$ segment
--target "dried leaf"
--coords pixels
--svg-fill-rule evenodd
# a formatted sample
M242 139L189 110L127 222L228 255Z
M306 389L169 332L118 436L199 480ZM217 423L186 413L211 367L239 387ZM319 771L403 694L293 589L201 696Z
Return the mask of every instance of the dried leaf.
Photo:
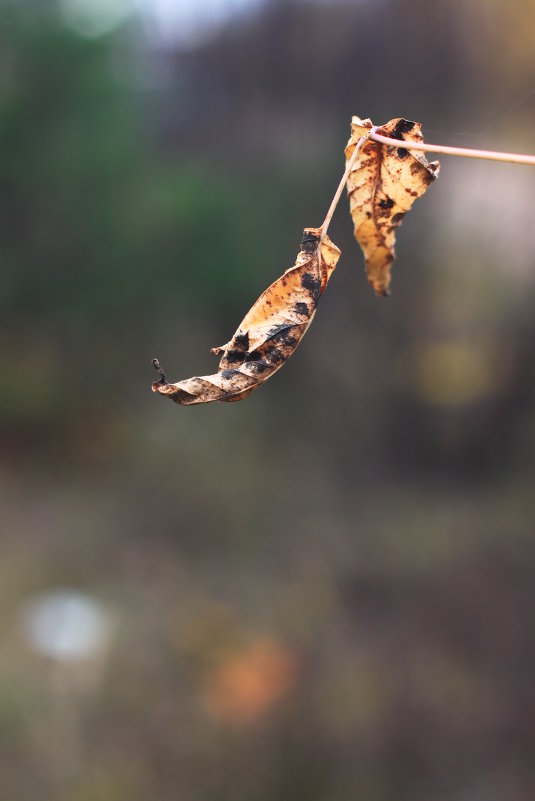
M429 163L421 152L382 145L370 139L363 146L357 161L348 178L347 186L355 236L364 253L368 280L378 294L389 295L391 265L395 257L395 231L416 198L422 196L439 173L439 162ZM423 142L420 124L397 117L376 130L378 134L396 139ZM346 160L349 160L359 139L372 128L372 120L352 117L351 136L345 151Z
M217 374L207 376L195 377L169 385L162 370L160 380L152 385L153 391L168 396L178 404L187 405L217 401L237 401L246 397L275 373L293 353L312 321L320 298L340 256L340 250L325 236L320 248L321 229L307 228L304 232L300 250L295 263L261 295L244 318L231 340L223 346L212 349L212 353L221 357ZM154 359L154 366L159 370L159 363Z

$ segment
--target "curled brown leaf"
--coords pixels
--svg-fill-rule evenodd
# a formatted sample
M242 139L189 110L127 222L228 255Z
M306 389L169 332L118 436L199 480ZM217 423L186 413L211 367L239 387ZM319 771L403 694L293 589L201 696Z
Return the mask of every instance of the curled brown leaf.
M364 254L368 279L378 295L389 295L391 266L395 256L395 230L400 224L416 198L421 197L439 174L439 162L428 162L422 152L383 145L369 139L362 147L358 160L349 174L347 185L355 236ZM394 139L423 142L420 124L397 117L377 129L377 133ZM350 159L358 141L373 128L371 120L353 117L350 138L345 151L346 163Z
M208 376L194 377L175 383L168 383L156 359L153 366L160 370L160 380L152 384L153 391L169 397L178 404L189 405L219 401L229 402L242 400L274 374L285 363L295 350L313 319L318 303L335 268L341 252L326 235L322 240L322 229L307 228L304 232L300 251L294 265L264 291L246 315L231 340L223 346L211 350L216 355L221 355L218 372Z

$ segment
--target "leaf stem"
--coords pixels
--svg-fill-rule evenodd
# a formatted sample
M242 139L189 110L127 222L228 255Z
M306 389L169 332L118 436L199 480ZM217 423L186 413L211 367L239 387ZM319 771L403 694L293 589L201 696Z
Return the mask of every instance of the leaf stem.
M350 173L358 159L358 156L365 142L370 138L370 134L360 137L356 145L353 153L347 163L346 168L334 196L323 223L321 227L320 248L326 234L331 221Z
M535 166L535 156L531 155L517 154L483 150L462 148L438 145L394 139L380 135L372 128L369 135L370 138L382 144L406 149L437 153L461 157L481 159Z

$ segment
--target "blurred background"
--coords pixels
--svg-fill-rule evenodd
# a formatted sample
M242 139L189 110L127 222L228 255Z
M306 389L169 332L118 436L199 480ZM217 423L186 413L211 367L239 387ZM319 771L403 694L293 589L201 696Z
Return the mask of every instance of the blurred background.
M535 9L531 0L436 0L330 0L1 0L0 5L0 438L0 796L11 801L299 801L532 801L535 778L534 488L535 472L535 175L532 168L442 157L442 174L400 228L390 299L377 299L368 285L344 198L329 232L343 254L310 331L288 366L243 403L182 408L150 392L156 355L173 381L215 370L209 348L228 340L253 300L294 261L304 226L320 226L341 174L352 113L382 123L398 115L421 121L428 142L535 153Z

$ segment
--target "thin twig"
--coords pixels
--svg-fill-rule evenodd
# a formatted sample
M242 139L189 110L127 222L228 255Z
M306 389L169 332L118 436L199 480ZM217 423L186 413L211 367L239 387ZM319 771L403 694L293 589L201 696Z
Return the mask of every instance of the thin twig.
M333 216L348 178L351 171L357 161L359 153L363 145L369 138L369 134L360 138L356 144L355 149L351 157L347 163L346 168L332 201L321 228L320 248L328 229L331 220Z
M535 156L531 155L516 154L492 151L445 146L411 141L394 139L380 135L372 128L368 137L374 140L385 145L406 149L437 153L461 157L481 159L527 165L535 166Z

